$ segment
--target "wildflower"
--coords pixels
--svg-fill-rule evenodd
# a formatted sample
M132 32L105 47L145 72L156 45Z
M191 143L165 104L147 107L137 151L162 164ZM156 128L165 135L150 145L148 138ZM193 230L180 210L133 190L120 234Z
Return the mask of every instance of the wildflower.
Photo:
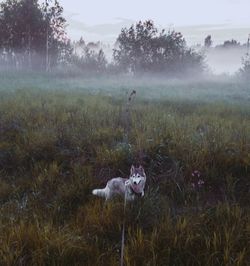
M198 187L202 187L205 183L204 180L200 179L199 178L197 185L198 183Z
M200 171L196 170L192 173L193 178L194 177L198 177L198 179L201 175Z
M201 179L201 172L197 170L194 170L192 173L192 182L191 184L192 188L196 190L197 189L202 188L205 183L203 179Z

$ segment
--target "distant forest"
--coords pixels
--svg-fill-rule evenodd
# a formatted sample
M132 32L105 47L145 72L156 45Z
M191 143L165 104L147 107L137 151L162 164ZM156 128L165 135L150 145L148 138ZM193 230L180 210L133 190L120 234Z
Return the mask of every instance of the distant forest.
M160 30L155 26L153 21L149 20L145 21L140 21L128 28L122 28L113 49L111 60L107 60L107 57L104 52L104 45L100 42L95 42L85 43L84 38L77 41L70 40L66 32L67 22L63 15L63 8L57 0L45 0L43 3L39 4L38 0L6 0L0 4L0 65L1 69L7 69L44 71L48 72L54 69L62 67L78 71L84 74L107 74L128 73L132 75L140 75L146 73L160 74L166 76L182 76L205 73L207 69L205 57L206 49L211 49L213 43L211 34L204 39L204 46L198 49L188 47L182 34L173 30L172 31ZM218 49L237 48L242 47L249 51L249 41L242 45L237 41L233 39L227 40L222 44L212 49ZM249 78L250 66L248 52L247 52L242 64L240 73Z

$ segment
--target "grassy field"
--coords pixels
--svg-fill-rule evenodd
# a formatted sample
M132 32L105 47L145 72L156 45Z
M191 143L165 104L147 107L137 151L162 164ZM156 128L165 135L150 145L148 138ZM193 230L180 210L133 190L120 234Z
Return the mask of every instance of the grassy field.
M136 80L129 78L99 78L63 77L58 74L52 75L23 73L17 74L0 73L0 79L0 243L0 265L119 265L123 214L123 200L119 199L106 203L90 194L93 188L104 186L107 180L116 176L127 177L132 163L144 165L147 176L147 181L145 197L129 204L126 211L125 265L249 265L250 255L250 86L231 78L193 81L160 80L156 78ZM130 102L129 112L126 112L128 95L134 88L137 94Z

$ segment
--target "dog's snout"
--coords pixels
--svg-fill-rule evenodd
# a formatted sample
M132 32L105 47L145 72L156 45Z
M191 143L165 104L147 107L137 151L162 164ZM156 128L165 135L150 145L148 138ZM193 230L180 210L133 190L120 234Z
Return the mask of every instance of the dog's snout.
M136 185L137 184L136 181L132 182Z

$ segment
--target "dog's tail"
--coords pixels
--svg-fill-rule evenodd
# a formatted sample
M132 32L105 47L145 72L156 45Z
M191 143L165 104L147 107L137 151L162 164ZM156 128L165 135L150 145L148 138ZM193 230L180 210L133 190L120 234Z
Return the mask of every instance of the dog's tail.
M92 190L92 194L97 196L106 198L106 192L105 188L103 189L96 189Z

